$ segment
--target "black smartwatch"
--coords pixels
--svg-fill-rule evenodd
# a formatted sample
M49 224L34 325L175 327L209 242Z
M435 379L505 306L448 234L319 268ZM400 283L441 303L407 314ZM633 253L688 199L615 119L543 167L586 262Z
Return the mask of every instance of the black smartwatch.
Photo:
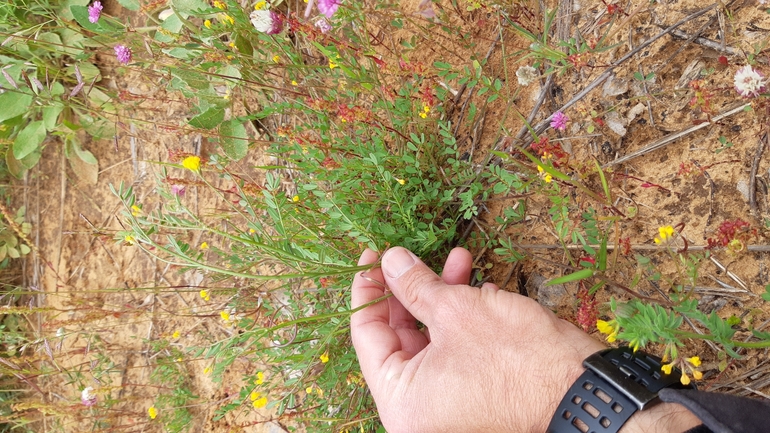
M694 385L681 385L681 371L675 368L668 375L661 371L661 358L640 351L634 352L629 346L615 349L608 349L593 354L582 362L586 370L570 388L558 407L547 429L547 433L617 433L629 418L638 410L644 410L659 403L658 392L664 388L695 389Z

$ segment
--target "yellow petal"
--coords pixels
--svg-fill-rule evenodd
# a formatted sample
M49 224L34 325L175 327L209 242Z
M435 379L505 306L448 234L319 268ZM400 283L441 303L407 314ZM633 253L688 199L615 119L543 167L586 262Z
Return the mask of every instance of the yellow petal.
M703 374L701 371L695 370L692 372L693 374L694 379L699 380L701 380L703 376Z
M686 386L690 384L691 381L689 377L686 373L683 373L680 379L680 382L684 385Z
M698 367L701 365L701 361L698 356L694 356L690 358L689 357L689 361L693 366Z

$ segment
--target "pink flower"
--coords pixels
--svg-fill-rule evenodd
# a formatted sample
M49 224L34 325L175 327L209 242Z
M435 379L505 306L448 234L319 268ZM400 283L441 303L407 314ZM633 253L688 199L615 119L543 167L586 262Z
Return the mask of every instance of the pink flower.
M550 125L553 128L560 131L564 131L566 129L567 123L569 120L568 116L561 112L562 111L557 111L553 116Z
M171 193L176 196L180 197L184 195L185 191L185 186L183 185L179 185L175 184L171 186Z
M103 7L100 1L95 0L92 5L88 7L89 18L89 22L95 23L99 20Z
M325 17L321 16L319 20L315 22L315 27L318 28L321 32L325 34L329 32L332 28L331 24L327 21Z
M764 77L762 73L753 69L750 65L747 65L737 71L734 77L734 85L736 90L742 97L747 98L756 97L765 91L765 84Z
M132 58L132 54L131 49L123 45L116 45L114 48L116 56L118 61L124 65L130 63Z
M339 6L339 0L318 0L318 10L324 15L328 18L331 18L336 12Z
M92 387L87 387L81 391L81 401L84 406L89 407L95 405L97 402L97 395L93 394L94 388Z
M283 16L278 13L264 9L252 11L250 15L250 20L255 29L259 31L270 35L279 33L282 31L284 22Z

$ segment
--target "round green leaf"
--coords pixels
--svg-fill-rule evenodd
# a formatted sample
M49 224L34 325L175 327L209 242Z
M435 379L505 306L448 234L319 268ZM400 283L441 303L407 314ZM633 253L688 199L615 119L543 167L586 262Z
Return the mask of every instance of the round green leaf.
M13 156L17 159L21 160L36 150L46 137L46 131L44 123L41 119L40 121L30 122L17 136L13 145Z

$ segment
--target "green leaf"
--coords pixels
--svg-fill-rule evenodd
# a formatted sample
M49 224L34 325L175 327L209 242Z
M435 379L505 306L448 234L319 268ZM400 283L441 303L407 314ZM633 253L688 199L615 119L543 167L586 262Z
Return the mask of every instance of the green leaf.
M10 148L8 148L5 155L6 163L9 173L18 179L22 179L27 169L20 161L13 157L13 150Z
M32 94L12 92L8 91L0 95L0 107L3 107L0 111L0 122L3 122L7 120L18 116L27 113L31 104L33 100Z
M597 260L598 264L599 271L605 271L607 267L607 236L604 236L602 241Z
M20 244L19 247L20 251L22 255L26 255L30 253L31 251L30 247L25 244Z
M765 286L765 292L766 293L762 294L762 297L765 301L770 302L770 284L769 284Z
M42 120L29 123L20 133L19 133L14 142L13 147L13 154L15 158L20 160L30 154L40 146L46 136L46 130Z
M76 156L86 163L92 165L98 165L98 162L94 155L89 151L81 147L79 143L75 140L72 141L73 146Z
M233 119L228 122L223 123L219 128L220 138L220 143L226 155L230 158L237 161L246 156L248 149L248 138L245 127L243 125L238 119Z
M58 118L64 107L63 105L57 102L50 106L47 106L42 109L42 114L43 122L47 131L53 131L58 124Z
M198 73L191 70L187 70L178 68L171 68L172 75L178 78L183 81L192 89L203 90L209 88L209 82L204 75Z
M117 32L118 28L113 24L104 19L100 19L97 23L90 23L88 9L86 6L72 5L69 10L79 25L88 30L97 33Z
M172 6L178 11L185 14L192 14L197 11L207 10L211 8L208 3L203 0L172 0Z
M548 286L567 283L577 281L589 278L592 276L594 271L591 269L583 269L567 275L550 280L545 284Z
M189 122L190 125L196 128L208 129L209 130L214 128L220 125L224 119L225 110L218 107L210 107L208 110L192 118Z
M140 10L140 4L138 0L118 0L119 3L125 8L133 11L137 11Z

